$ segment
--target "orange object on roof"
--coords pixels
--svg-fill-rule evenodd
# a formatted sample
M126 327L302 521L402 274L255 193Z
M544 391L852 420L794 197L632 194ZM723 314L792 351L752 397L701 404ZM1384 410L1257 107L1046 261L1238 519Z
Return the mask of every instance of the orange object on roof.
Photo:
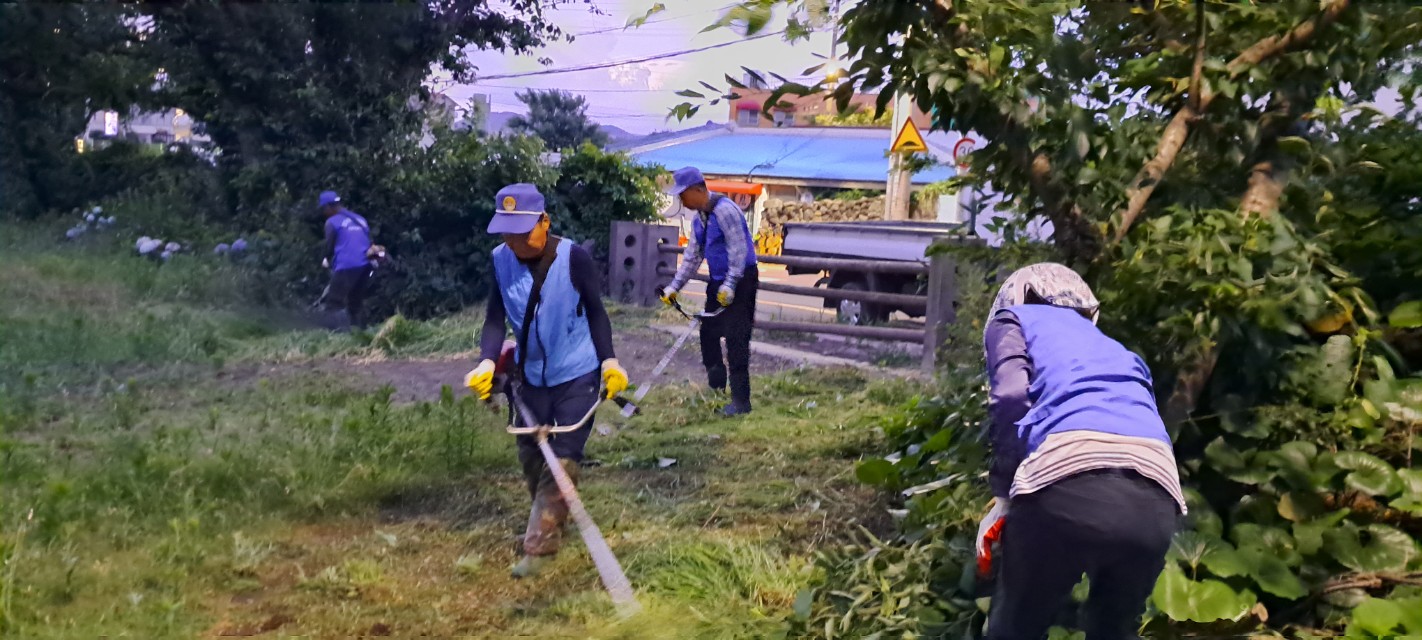
M750 183L737 181L715 180L706 180L707 188L711 191L726 194L742 194L754 196L758 196L762 194L764 190L764 185L757 183Z

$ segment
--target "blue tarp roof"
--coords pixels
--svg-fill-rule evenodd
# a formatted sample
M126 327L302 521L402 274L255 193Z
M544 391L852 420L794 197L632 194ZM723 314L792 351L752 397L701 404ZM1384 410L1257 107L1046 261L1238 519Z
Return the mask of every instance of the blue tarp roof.
M686 136L686 141L662 140L655 144L629 150L634 159L643 164L659 164L671 170L692 165L709 175L853 182L884 182L890 162L886 156L889 144L887 131L877 130L869 134L860 131L804 128L769 130L727 130L723 133L707 135L702 131ZM945 180L956 175L952 166L939 166L914 174L912 183L923 184Z

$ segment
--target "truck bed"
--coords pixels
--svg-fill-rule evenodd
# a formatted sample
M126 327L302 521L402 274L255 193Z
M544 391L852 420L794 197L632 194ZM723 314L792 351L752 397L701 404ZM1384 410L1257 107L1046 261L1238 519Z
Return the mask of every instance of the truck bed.
M856 222L786 223L782 253L791 256L808 256L857 258L900 261L922 261L929 246L942 237L954 235L966 235L967 229L963 224L916 221L867 221Z

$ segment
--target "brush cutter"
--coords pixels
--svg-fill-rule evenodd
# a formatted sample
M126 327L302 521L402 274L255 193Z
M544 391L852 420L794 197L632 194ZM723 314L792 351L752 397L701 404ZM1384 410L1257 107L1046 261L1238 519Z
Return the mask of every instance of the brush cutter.
M725 311L726 307L722 307L712 312L700 312L693 314L687 313L674 298L670 304L676 311L689 321L687 329L683 334L679 336L672 346L661 359L648 377L648 381L656 379L666 368L674 356L694 333L695 334L704 320L718 315ZM640 384L631 402L618 402L622 407L622 416L629 417L640 411L636 403L641 401L652 388L652 384Z
M516 411L526 426L518 427L512 416L507 430L509 434L534 436L545 463L565 501L587 549L614 604L624 615L634 613L640 608L629 582L618 561L583 505L572 481L563 468L548 442L549 435L572 432L584 427L591 421L603 400L604 390L599 390L598 398L582 419L571 425L538 425L532 414L518 397L522 384L516 377L504 374L504 387L512 412ZM505 354L512 354L506 344ZM501 356L499 363L505 363L505 358Z

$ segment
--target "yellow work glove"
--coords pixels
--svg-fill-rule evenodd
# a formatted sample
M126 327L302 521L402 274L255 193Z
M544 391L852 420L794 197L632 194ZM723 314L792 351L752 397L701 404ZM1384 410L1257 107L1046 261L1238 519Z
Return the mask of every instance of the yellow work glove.
M677 300L678 293L676 289L669 286L661 290L659 297L662 303L668 307L671 307Z
M616 358L610 358L603 361L601 365L602 380L605 391L605 399L611 399L626 390L628 386L628 375Z
M716 299L722 307L728 307L733 303L735 295L734 289L727 285L722 285L717 289Z
M495 364L493 360L485 359L474 369L467 374L464 381L465 385L482 400L490 400L493 388L493 379L495 371Z

